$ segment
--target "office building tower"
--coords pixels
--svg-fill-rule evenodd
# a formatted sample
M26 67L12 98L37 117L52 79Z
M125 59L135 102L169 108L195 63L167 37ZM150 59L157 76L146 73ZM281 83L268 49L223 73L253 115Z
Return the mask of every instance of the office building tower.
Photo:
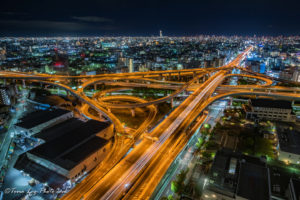
M133 59L129 59L129 71L130 73L134 72L134 68Z

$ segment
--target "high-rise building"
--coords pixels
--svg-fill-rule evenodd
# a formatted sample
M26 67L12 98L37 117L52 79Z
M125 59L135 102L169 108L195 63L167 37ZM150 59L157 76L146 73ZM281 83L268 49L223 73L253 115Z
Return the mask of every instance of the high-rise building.
M129 71L130 73L134 72L134 67L133 60L131 57L129 60Z
M261 63L260 66L260 72L258 73L265 73L266 71L266 67L265 63Z
M0 90L0 105L7 105L7 106L11 104L9 96L7 92L7 88L3 87L1 87Z
M162 30L160 30L160 37L163 37Z
M0 60L5 60L6 58L6 47L2 48L0 48Z
M52 71L48 65L45 65L44 68L45 73L51 73L53 70Z
M300 82L300 74L298 70L295 70L293 73L292 80L296 82Z

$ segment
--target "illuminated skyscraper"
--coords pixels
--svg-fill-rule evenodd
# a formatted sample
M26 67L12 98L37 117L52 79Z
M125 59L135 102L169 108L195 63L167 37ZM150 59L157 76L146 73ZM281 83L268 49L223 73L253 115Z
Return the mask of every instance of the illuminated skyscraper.
M1 48L0 46L0 60L5 60L6 58L6 47Z
M134 67L133 60L131 57L129 60L129 71L130 73L134 72Z
M11 104L9 96L7 92L7 88L3 87L1 87L0 90L0 105L9 105Z
M163 37L162 30L160 30L160 37Z

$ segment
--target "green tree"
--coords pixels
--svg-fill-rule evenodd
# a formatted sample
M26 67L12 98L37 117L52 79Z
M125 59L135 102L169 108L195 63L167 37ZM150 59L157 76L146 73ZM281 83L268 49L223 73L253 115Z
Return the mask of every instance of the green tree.
M179 195L183 192L185 187L184 182L185 179L188 172L188 170L181 170L179 174L177 174L175 181L172 181L171 184L171 190L175 193L179 194Z
M205 123L204 126L204 128L209 130L211 127L211 125L207 123Z
M179 192L178 191L178 183L176 181L172 181L171 184L171 190L175 193Z
M170 195L167 197L165 196L160 199L161 200L174 200L173 196L171 195Z
M198 139L196 145L197 148L200 149L204 141L205 140L201 137L199 138Z

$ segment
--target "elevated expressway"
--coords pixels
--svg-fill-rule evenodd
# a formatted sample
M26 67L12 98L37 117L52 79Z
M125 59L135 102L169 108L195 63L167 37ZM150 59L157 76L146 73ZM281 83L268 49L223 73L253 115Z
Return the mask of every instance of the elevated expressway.
M299 82L295 82L291 80L288 80L279 78L273 77L263 74L251 71L241 67L235 67L238 69L244 72L255 75L256 76L258 76L270 79L270 80L274 80L276 81L288 83L299 86L300 84Z
M245 77L259 80L264 82L265 83L261 85L265 86L268 86L272 84L274 82L271 79L259 76L250 75L246 74L228 74L227 73L226 78L231 77Z
M182 130L180 128L185 120L192 120L190 116L201 103L205 102L205 99L209 98L213 92L224 79L227 70L221 70L229 67L231 68L236 65L244 58L244 54L237 57L234 61L227 66L219 68L220 71L211 77L203 84L178 107L161 123L150 133L150 137L159 138L156 142L144 140L127 156L118 164L113 168L99 181L93 183L87 182L82 183L86 187L76 187L61 199L75 199L79 197L83 199L117 199L122 196L123 193L127 191L149 163L149 162L156 154L162 146L174 132ZM91 187L87 190L85 189Z
M200 84L194 84L196 81L206 75L207 74L203 73L193 78L192 80L185 84L181 86L177 86L173 85L172 86L164 85L165 86L160 88L173 90L176 89L176 91L169 95L165 97L151 101L145 102L145 103L123 104L116 104L102 103L105 107L109 106L115 108L132 108L143 107L155 104L158 104L172 99L181 93L188 90L194 90L198 88ZM272 84L272 81L269 79L257 76L248 75L244 74L227 74L226 73L225 78L238 76L256 79L265 82L264 84L258 86L268 86ZM101 100L102 99L98 97L104 96L105 93L122 90L129 90L128 85L122 85L124 84L119 82L117 85L127 87L125 88L115 88L103 91L100 92L95 94L94 97L95 98L101 101ZM153 86L153 84L133 83L134 88L135 87L140 87L140 86L149 88L157 88L156 84L154 87ZM87 87L90 85L97 83L98 82L92 81L86 83L81 86L81 91L82 91ZM117 96L109 96L111 97L106 97L107 100L114 100L114 98L121 99ZM127 96L126 98L124 95L125 98L134 100L134 97ZM225 85L223 86L232 87L229 85ZM123 100L126 101L126 99ZM231 86L234 87L236 86Z
M152 142L144 139L133 151L138 153L130 154L126 156L126 160L121 160L119 164L118 164L112 169L103 177L104 173L103 167L101 166L92 171L90 175L80 183L72 190L66 195L62 198L65 199L77 199L77 197L88 192L89 193L95 189L99 189L97 185L99 185L99 183L104 184L113 184L116 180L117 177L116 174L122 174L131 166L134 161L140 157L140 153L145 152L152 143ZM174 115L178 115L182 112L178 111L174 112L166 119L172 120L174 119ZM114 106L119 108L120 106L117 105L109 105L101 104L105 107L109 107ZM154 137L158 138L159 134L161 134L161 132L154 135L151 133L150 137ZM127 97L125 98L130 98L134 101L134 97ZM153 105L151 104L146 104L146 106ZM145 106L145 102L141 102L144 104L143 107ZM164 121L166 123L170 123L165 120ZM161 123L159 127L161 127L163 123ZM132 155L130 158L127 156ZM121 106L123 109L124 107L125 106ZM126 108L128 108L126 103ZM95 195L90 195L93 196Z
M80 191L77 195L84 194L82 197L85 199L118 199L127 188L132 184L148 163L164 143L176 130L180 130L180 126L184 120L189 120L190 115L194 109L199 103L199 101L204 101L205 97L209 97L214 90L223 79L225 72L221 71L214 75L201 87L192 95L189 97L178 107L161 123L150 133L150 136L158 138L158 141L154 142L148 140L144 140L127 156L117 165L110 171L95 185L87 192ZM75 199L73 195L69 196L68 194L62 198L65 199Z
M259 88L260 89L253 87L252 89L250 85L248 89L234 89L230 88L229 91L227 87L227 89L222 89L216 90L220 92L219 94L213 97L212 98L216 100L230 96L234 96L241 95L239 96L248 95L263 96L268 97L272 97L276 98L285 99L300 100L300 92L299 90L295 91L294 90L288 91L286 91L286 89L283 90L271 88L263 88L265 89Z

